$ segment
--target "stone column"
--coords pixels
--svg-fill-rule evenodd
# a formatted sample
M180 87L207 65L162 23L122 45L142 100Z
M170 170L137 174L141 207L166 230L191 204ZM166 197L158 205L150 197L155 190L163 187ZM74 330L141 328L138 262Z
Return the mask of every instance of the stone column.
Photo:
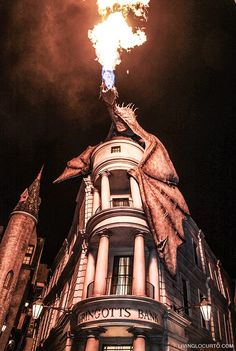
M145 336L140 334L136 335L134 340L133 343L133 351L144 351L146 350L145 343Z
M94 254L90 251L89 250L88 255L87 264L85 277L84 284L83 288L82 299L85 299L87 296L87 291L88 285L94 281L95 271L95 261Z
M106 290L106 282L108 267L109 247L109 236L108 232L103 232L100 236L97 258L96 269L95 274L94 291L93 295L96 296L100 296L105 294Z
M139 186L136 180L131 176L130 177L130 183L131 195L133 202L133 207L140 209L142 209L142 201L141 199Z
M133 273L133 277L132 294L138 296L146 296L145 287L146 278L145 273L145 254L144 237L144 233L143 233L138 232L135 236L134 247L134 252Z
M88 335L86 345L85 351L99 351L99 342L98 338L94 335Z
M102 210L110 208L110 190L109 177L109 173L107 172L103 172L101 175L101 204Z
M154 299L158 301L159 301L160 297L159 290L159 278L158 263L157 252L155 248L152 248L150 252L149 263L149 281L154 287Z
M100 205L100 195L98 189L94 188L93 191L93 215L95 214Z

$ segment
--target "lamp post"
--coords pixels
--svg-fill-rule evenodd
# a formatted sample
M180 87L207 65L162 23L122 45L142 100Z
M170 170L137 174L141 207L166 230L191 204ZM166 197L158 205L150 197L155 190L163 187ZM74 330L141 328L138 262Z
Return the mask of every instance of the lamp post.
M44 308L45 309L51 309L64 312L66 314L72 314L72 311L70 310L58 307L56 307L44 305L41 299L37 299L33 304L32 309L32 316L35 320L39 318Z
M182 311L188 307L189 309L192 308L200 308L200 310L202 314L202 316L205 321L209 321L211 316L211 305L210 303L205 296L203 296L200 303L196 305L193 305L183 306L176 308L175 306L174 310L178 312Z

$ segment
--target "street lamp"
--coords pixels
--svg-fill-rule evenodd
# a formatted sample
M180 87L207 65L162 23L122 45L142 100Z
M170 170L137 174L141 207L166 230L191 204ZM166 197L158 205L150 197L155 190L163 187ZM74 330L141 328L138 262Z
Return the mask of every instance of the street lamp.
M6 322L5 320L2 326L1 331L2 333L6 330L7 326Z
M203 318L205 321L209 321L211 316L211 305L210 303L205 296L203 296L200 303L196 305L180 306L182 307L176 308L174 309L178 312L179 312L186 309L187 308L191 309L192 308L200 308L201 313Z
M44 305L41 299L37 299L33 304L32 309L32 315L33 319L38 319L40 316L44 308L45 309L51 309L64 312L66 314L70 314L73 312L70 310L58 307Z
M32 315L33 319L38 319L40 316L44 306L41 300L38 300L34 302L32 308Z
M211 316L211 305L205 296L203 296L199 306L204 320L207 321L209 321Z

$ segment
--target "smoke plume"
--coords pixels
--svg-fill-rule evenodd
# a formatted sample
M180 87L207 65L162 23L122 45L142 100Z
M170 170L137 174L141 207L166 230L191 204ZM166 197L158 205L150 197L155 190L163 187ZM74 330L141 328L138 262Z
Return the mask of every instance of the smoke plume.
M2 5L8 22L5 28L7 32L6 39L2 44L2 50L4 57L4 61L9 63L4 69L4 74L8 83L15 88L15 93L29 101L33 104L37 104L49 96L53 96L73 109L77 108L84 95L85 89L88 93L91 88L91 77L95 66L92 47L87 37L88 26L94 21L92 7L90 1L56 0L46 0L36 1L24 0L22 1L15 1L13 5L8 2Z

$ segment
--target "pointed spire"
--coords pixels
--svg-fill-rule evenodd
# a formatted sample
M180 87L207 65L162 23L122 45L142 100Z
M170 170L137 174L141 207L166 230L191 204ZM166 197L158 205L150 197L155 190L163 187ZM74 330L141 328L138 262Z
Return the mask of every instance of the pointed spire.
M40 181L42 176L42 173L44 168L44 164L43 164L36 178L36 180Z
M14 209L12 213L20 212L24 212L28 213L33 216L36 220L37 222L38 217L39 205L40 207L41 200L39 196L40 188L40 182L42 174L43 169L43 165L37 176L31 185L27 188L24 191L21 195L18 203Z

